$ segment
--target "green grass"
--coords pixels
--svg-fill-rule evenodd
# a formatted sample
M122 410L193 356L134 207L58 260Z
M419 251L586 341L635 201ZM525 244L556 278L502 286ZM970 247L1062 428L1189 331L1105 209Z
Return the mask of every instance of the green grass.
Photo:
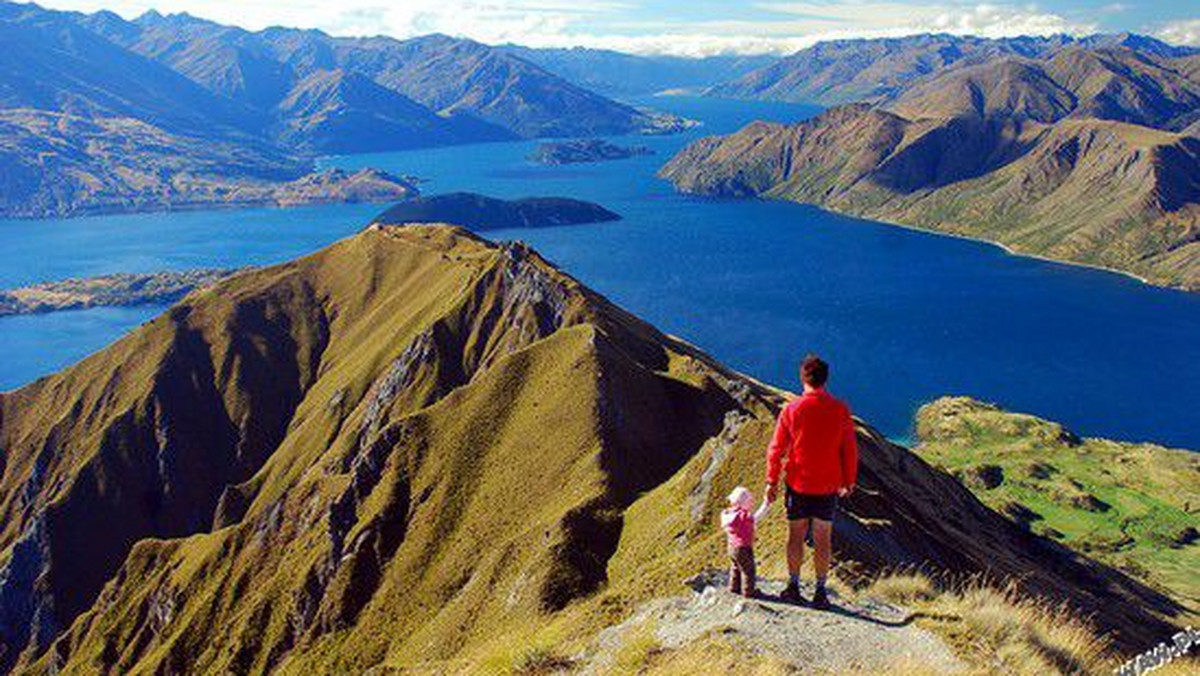
M1027 415L1011 413L964 398L944 398L921 409L917 418L918 452L926 460L958 476L987 505L1000 511L1011 502L1024 506L1038 516L1028 524L1034 530L1144 580L1165 591L1196 611L1200 606L1200 579L1194 574L1200 563L1200 544L1183 545L1176 542L1187 528L1197 525L1196 511L1200 511L1200 457L1189 451L1169 449L1149 444L1122 443L1099 439L1077 439L1059 425ZM983 466L998 466L1003 473L1003 480L992 489L968 478Z

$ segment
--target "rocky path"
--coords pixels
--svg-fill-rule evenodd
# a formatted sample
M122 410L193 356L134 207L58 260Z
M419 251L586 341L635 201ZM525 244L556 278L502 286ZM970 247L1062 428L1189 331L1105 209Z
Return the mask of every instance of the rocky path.
M835 608L824 612L778 600L783 583L769 580L761 582L762 599L747 600L725 591L726 573L708 572L686 581L691 590L684 595L648 601L626 621L602 632L582 674L601 674L609 672L624 643L651 630L663 650L681 649L704 638L718 635L741 648L778 659L806 673L837 673L852 672L883 673L902 665L920 665L931 673L952 674L964 672L966 667L939 637L913 624L910 612L882 602L864 601L851 602L831 593ZM811 598L813 589L809 584L802 591L805 598Z

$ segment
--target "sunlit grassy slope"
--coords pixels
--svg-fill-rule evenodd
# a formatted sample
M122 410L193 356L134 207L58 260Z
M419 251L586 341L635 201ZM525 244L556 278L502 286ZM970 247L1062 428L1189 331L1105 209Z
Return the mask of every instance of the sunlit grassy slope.
M1080 439L1059 425L1025 414L1012 413L966 398L945 398L923 407L917 415L918 453L927 460L955 474L985 503L1027 525L1036 531L1167 590L1196 609L1200 608L1200 544L1196 543L1200 509L1200 454L1148 444L1123 443L1099 439Z

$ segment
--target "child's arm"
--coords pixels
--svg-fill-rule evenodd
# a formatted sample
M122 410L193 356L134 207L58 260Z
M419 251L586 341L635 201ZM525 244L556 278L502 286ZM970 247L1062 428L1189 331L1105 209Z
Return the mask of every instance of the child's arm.
M764 496L762 503L758 509L753 513L752 517L755 523L761 520L769 510L770 504Z

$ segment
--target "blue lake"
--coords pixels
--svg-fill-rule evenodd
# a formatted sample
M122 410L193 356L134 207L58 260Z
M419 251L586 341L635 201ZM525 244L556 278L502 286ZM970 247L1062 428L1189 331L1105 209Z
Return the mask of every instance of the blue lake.
M860 414L893 437L906 438L916 406L942 394L966 394L1060 421L1083 435L1153 441L1200 450L1200 295L1155 288L1120 275L1009 255L991 245L921 233L786 203L703 199L677 195L653 174L681 145L702 134L728 132L755 118L791 121L814 113L804 106L664 98L649 103L705 121L705 128L682 136L619 139L652 147L658 155L573 167L543 167L524 160L536 143L521 142L325 159L326 164L346 167L373 166L423 177L426 193L469 190L501 197L560 195L597 201L625 217L618 223L561 228L490 231L488 237L525 240L575 276L663 329L697 344L732 366L777 385L794 388L797 362L808 350L823 353L833 364L832 388ZM382 206L338 205L290 210L265 209L109 216L59 221L0 221L0 288L46 280L113 272L272 263L295 257L359 230ZM162 310L159 306L81 311L0 319L0 389L13 388L77 360Z

